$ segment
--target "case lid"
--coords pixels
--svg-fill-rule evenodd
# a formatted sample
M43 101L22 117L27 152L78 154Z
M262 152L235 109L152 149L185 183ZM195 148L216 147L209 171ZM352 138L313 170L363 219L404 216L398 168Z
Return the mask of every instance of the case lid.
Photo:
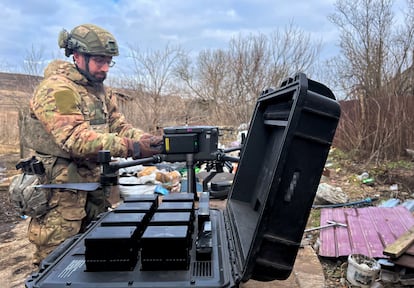
M229 219L228 230L235 243L233 259L237 266L234 270L240 272L242 281L253 279L264 281L288 278L292 270L310 211L340 116L340 108L332 92L326 86L306 78L305 74L299 74L283 83L280 89L264 92L258 99L248 132L226 208L225 213Z

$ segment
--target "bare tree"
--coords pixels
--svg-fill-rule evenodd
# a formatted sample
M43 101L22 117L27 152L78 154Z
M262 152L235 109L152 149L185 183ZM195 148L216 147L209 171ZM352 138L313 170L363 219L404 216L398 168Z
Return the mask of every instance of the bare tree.
M387 63L390 71L394 71L392 81L394 91L399 95L414 94L413 80L413 73L412 69L414 58L413 60L414 29L414 0L407 0L407 9L405 14L404 25L400 27L397 27L396 32L393 36L392 41L393 45L391 46L390 59Z
M32 45L30 50L25 51L27 54L24 60L24 64L23 69L25 73L26 74L35 76L39 76L43 74L43 71L45 67L43 51L42 47L37 49Z
M4 59L0 59L0 71L7 72L11 72L12 69L12 65L5 60Z
M226 109L230 111L233 110L233 118L230 124L237 125L243 123L247 123L250 119L257 98L266 86L272 85L271 78L267 73L268 69L268 65L273 66L270 62L269 43L265 35L260 34L256 35L250 35L246 37L239 37L231 40L229 45L228 56L229 60L228 69L228 86L232 89L225 94L228 96L224 98L226 102Z
M309 76L315 73L315 63L317 62L321 48L321 43L320 39L312 39L310 35L305 33L304 31L294 26L292 22L284 29L276 30L271 34L270 39L271 43L269 48L271 57L269 65L270 68L268 73L271 77L271 83L277 83L285 77L290 76L299 71L304 72Z
M227 67L227 56L225 51L219 49L215 51L206 50L199 53L195 63L194 63L188 58L182 60L179 68L176 73L186 85L187 89L187 95L192 95L188 98L195 98L191 101L194 107L206 121L208 117L211 120L219 118L221 113L219 108L223 102L223 96L228 90L225 85L226 81Z
M277 31L270 36L262 34L244 36L240 35L230 40L228 49L208 50L201 52L196 60L191 62L187 59L181 66L179 70L179 76L186 84L191 94L196 97L207 106L215 123L236 126L249 121L257 98L264 89L270 86L277 86L285 78L299 71L308 72L319 52L319 45L315 44L300 30L294 28L292 24L284 33Z
M341 55L334 60L337 74L341 80L351 98L358 100L359 106L360 118L356 123L357 138L355 142L358 144L357 149L363 150L369 145L367 137L369 122L375 119L368 119L367 112L368 99L378 97L377 93L381 89L384 63L384 56L386 48L384 44L389 38L388 33L392 19L390 13L391 9L389 0L374 1L368 0L359 0L347 1L339 0L335 3L336 13L330 16L330 20L337 25L341 33L340 42Z
M392 10L393 0L338 0L335 4L336 12L329 18L340 29L340 43L341 55L331 60L330 64L340 84L354 102L352 111L345 111L353 115L344 115L343 119L354 121L352 125L342 123L339 128L341 132L343 145L349 150L356 150L360 156L366 157L367 161L383 159L392 156L401 155L407 143L402 138L406 133L408 123L412 123L411 117L406 118L409 101L403 92L407 85L406 69L411 65L414 27L412 23L412 17L408 12L405 25L401 27L395 24ZM345 131L345 125L354 132ZM409 11L413 7L411 3Z
M353 97L366 98L378 96L377 92L383 85L384 75L389 71L383 71L386 67L385 63L391 41L391 26L393 22L392 5L392 0L353 0L351 1L339 0L335 4L336 12L329 17L332 22L337 25L340 31L340 45L341 53L338 59L338 70L339 78L347 80L342 84L347 85L347 89L353 92Z
M157 50L153 51L141 52L138 47L131 47L130 51L130 55L133 62L133 71L132 76L129 80L129 89L133 90L135 95L137 106L144 116L145 122L140 126L154 133L157 128L164 126L162 122L166 120L164 115L170 115L172 118L175 111L171 110L171 106L166 103L169 96L177 96L178 92L176 88L175 77L175 68L180 59L187 54L179 47L173 47L168 45L162 50Z
M20 156L23 158L25 155L25 147L23 146L24 142L22 139L22 126L24 117L29 114L29 102L32 94L35 88L39 83L41 78L37 75L41 75L40 69L43 69L43 54L42 49L36 49L32 46L30 51L27 51L27 55L25 59L23 68L26 73L22 75L16 75L16 77L20 77L20 81L15 81L20 84L16 88L11 98L14 103L14 107L18 112L19 142L20 148Z

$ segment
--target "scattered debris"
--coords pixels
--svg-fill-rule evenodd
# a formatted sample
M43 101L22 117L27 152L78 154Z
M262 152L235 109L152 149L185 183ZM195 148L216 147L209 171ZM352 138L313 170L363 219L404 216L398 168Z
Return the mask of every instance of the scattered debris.
M362 183L368 186L373 186L375 183L375 179L373 178L366 178L368 179L364 179L363 178Z
M412 149L407 148L405 149L407 153L407 155L408 155L412 158L414 159L414 150Z
M400 204L400 200L395 198L391 198L383 202L379 205L377 206L380 207L387 207L389 208L398 206Z
M414 287L414 217L411 209L414 205L414 199L408 199L402 203L399 199L392 198L375 207L349 208L327 208L321 209L320 223L340 223L347 226L332 225L326 228L322 225L308 230L320 230L317 249L319 256L329 259L338 259L345 256L349 257L346 266L346 279L342 278L340 282L353 287Z
M342 223L340 223L330 220L327 221L328 224L326 225L315 227L304 230L304 232L308 232L318 230L327 228L332 227L340 226L341 227L347 227L347 225Z
M369 173L367 172L363 172L363 173L357 176L357 179L360 181L362 181L369 178Z
M414 199L409 199L405 201L401 204L401 205L411 212L414 212Z
M362 200L344 203L335 204L317 205L313 205L312 208L335 208L349 206L356 206L358 207L363 206L370 205L375 201L379 199L377 198L372 198L368 197L368 198Z
M315 205L330 204L344 203L348 202L348 196L344 193L340 187L335 187L326 183L320 183L315 197L314 203Z
M371 286L374 282L378 276L381 268L377 261L375 259L359 254L353 254L348 256L347 279L350 283L356 286L361 287L367 288Z
M391 190L389 191L398 191L399 189L398 184L394 184L390 185L389 189Z

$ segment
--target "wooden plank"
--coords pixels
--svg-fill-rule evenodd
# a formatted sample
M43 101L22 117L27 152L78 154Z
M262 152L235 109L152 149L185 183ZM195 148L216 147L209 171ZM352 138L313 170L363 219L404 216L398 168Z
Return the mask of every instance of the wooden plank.
M401 256L409 247L410 245L414 243L414 227L411 227L408 231L403 234L394 242L385 247L383 254L389 256L393 258L397 258Z
M409 248L405 251L405 255L406 254L413 256L414 256L414 246L413 244L409 246Z

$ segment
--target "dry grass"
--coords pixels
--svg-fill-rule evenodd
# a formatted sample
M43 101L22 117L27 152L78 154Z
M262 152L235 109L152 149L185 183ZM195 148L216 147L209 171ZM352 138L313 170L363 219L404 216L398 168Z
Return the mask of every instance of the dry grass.
M1 144L0 142L0 154L18 154L20 150L19 149L19 144L17 143L13 145L14 144Z

